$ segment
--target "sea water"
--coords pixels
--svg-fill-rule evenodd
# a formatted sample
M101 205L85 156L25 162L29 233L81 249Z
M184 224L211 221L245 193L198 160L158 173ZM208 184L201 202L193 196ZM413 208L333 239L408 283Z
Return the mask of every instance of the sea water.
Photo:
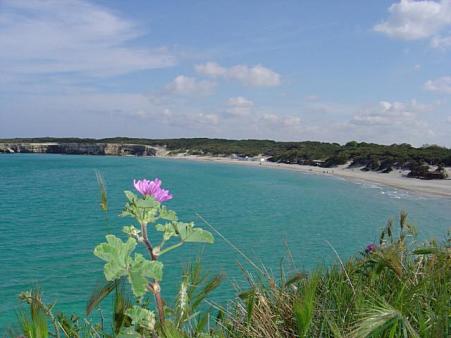
M408 211L410 220L419 228L419 239L434 237L442 241L451 223L451 199L431 198L370 184L259 166L254 167L206 162L146 157L114 157L24 154L0 155L0 328L5 328L15 322L19 306L18 293L33 287L39 287L48 303L56 302L55 310L83 315L87 301L93 289L103 282L103 262L93 255L93 249L109 233L126 238L121 232L122 226L130 224L132 220L117 217L125 201L123 190L133 190L132 179L159 177L175 197L166 205L176 211L181 220L195 221L197 225L212 230L202 222L198 215L204 218L258 266L264 264L268 270L278 276L282 258L291 263L287 271L311 269L316 264L330 264L336 261L335 249L342 259L361 252L368 243L377 242L379 233L389 218L396 219L402 210ZM186 263L200 257L204 271L212 274L226 273L226 280L213 296L218 303L234 295L234 284L240 284L244 278L240 269L245 259L217 234L214 245L189 244L162 257L165 264L163 287L165 297L170 301L175 293L181 271ZM100 196L95 171L100 171L106 182L110 212L106 214L99 209Z

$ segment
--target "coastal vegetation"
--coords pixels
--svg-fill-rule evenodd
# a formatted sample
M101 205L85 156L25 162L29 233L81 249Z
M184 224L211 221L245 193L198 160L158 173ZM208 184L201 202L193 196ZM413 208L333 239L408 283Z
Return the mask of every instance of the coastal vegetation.
M161 290L164 286L162 255L183 245L195 242L213 244L213 234L190 223L181 222L174 212L165 207L164 202L172 198L170 192L162 188L160 179L133 181L139 195L126 190L126 203L121 216L130 217L134 223L122 229L126 236L125 241L112 234L106 236L106 242L99 244L93 254L105 262L104 269L105 284L94 291L87 303L86 318L56 312L53 304L48 304L39 290L24 291L19 297L29 307L18 314L19 325L8 332L8 336L43 337L212 337L446 337L450 334L449 310L451 279L450 236L422 243L418 241L416 228L409 222L406 213L401 213L399 222L390 221L384 226L377 243L363 243L361 252L343 262L337 253L337 264L308 271L289 272L281 265L281 272L273 275L269 270L250 261L250 269L242 269L248 284L238 286L236 296L224 304L217 304L209 300L210 293L221 285L224 275L209 277L203 273L199 261L188 265L180 278L179 288L173 304L166 303L161 296ZM106 299L112 299L111 311L105 321L105 311L99 320L89 316L93 311L106 305ZM101 209L108 211L108 201L103 179L98 175L101 192ZM146 257L139 253L131 254L139 244L147 250Z
M278 142L270 140L239 140L196 138L164 139L151 139L117 137L101 139L54 138L1 139L0 143L41 143L118 144L137 145L157 147L164 147L168 150L170 155L182 154L202 156L234 156L241 158L263 156L272 162L305 165L312 165L330 168L340 165L349 164L350 167L357 168L367 171L375 171L387 174L393 170L408 170L411 177L426 179L442 179L447 178L447 172L442 168L451 166L451 149L434 145L425 145L419 148L406 144L379 145L379 144L352 141L345 144L307 141L301 142Z

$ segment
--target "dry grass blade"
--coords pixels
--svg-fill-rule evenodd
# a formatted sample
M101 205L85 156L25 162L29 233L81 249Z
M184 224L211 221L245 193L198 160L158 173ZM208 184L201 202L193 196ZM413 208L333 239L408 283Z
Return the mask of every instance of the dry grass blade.
M96 175L97 181L101 195L101 200L100 204L102 211L108 211L108 206L107 195L106 184L102 175L99 171L96 171Z
M94 290L93 291L88 301L86 308L86 315L90 315L95 308L114 290L116 289L120 282L120 280L114 280L116 281L111 281L107 282Z

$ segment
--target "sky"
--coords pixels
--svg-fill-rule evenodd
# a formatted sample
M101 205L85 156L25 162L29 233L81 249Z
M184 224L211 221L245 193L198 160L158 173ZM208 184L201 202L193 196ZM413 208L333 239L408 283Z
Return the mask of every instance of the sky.
M271 139L289 141L309 140L344 143L351 140L382 143L409 143L414 145L435 144L451 147L451 0L423 1L372 1L228 0L224 1L72 0L0 0L0 138L52 136L57 137L105 137L120 136L154 138L209 137L240 139Z

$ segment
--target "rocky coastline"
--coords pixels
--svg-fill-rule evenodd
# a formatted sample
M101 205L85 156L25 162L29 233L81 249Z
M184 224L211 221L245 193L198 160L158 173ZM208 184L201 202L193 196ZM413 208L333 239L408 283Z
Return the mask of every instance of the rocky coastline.
M147 145L131 144L99 143L0 143L0 153L37 153L60 154L85 155L99 155L122 156L156 156L156 148Z

